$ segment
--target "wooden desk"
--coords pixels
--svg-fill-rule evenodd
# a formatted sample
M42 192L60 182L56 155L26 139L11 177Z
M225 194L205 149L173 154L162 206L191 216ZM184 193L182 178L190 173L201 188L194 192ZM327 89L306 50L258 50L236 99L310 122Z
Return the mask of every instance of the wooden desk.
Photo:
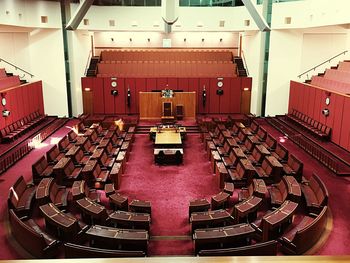
M50 177L51 178L43 178L36 189L36 200L38 200L39 204L42 205L47 203L50 202L50 188L53 182L54 178Z
M252 180L253 184L253 191L254 195L263 199L264 199L267 192L267 188L264 180L262 179L254 179Z
M216 164L216 176L219 188L222 189L224 188L225 181L227 181L229 177L229 175L224 163L220 161L217 161Z
M233 221L233 217L225 210L212 210L214 211L202 212L197 212L191 213L190 221L191 225L193 231L198 228L213 227L222 225L231 224Z
M78 135L77 140L75 143L75 146L81 146L85 144L88 139L87 137L79 136Z
M295 212L298 206L298 203L293 202L289 200L286 200L280 207L267 215L264 216L262 220L262 241L264 242L276 237L276 232L281 232L277 230L283 228L283 224L288 224L290 223Z
M170 131L164 131L156 133L155 142L155 147L158 147L164 145L177 145L181 146L182 144L181 136L180 133L178 133Z
M301 195L301 188L298 182L295 177L291 176L284 176L283 178L287 186L288 194L288 199L292 201L297 203L300 201Z
M63 159L58 160L60 161L53 167L53 172L57 181L58 184L62 185L62 183L64 179L66 176L64 171L67 166L68 166L71 159L66 157L61 158Z
M86 235L90 241L90 245L94 247L114 249L131 250L141 250L147 253L147 248L149 236L147 230L122 229L97 225L93 225L86 231Z
M115 162L110 172L110 178L114 185L115 190L116 189L119 189L121 184L122 174L122 163L118 162Z
M216 195L211 197L211 206L212 210L223 209L227 206L228 199L230 195L229 194L224 192L220 192L220 193Z
M247 240L255 233L255 229L249 224L238 224L236 225L217 228L199 229L194 231L193 237L195 244L195 254L197 254L200 250L205 249L211 249L247 245Z
M87 163L85 165L82 170L82 177L87 183L87 184L91 186L96 179L94 175L94 170L95 170L98 163L99 162L95 159L89 159Z
M283 166L274 156L270 155L268 156L266 156L266 160L269 162L272 167L272 174L271 174L273 178L272 178L275 183L278 183L281 179L281 175L283 170Z
M65 240L69 240L70 241L75 238L78 233L80 229L77 219L69 215L64 213L57 208L53 203L49 203L39 207L45 219L46 228L53 230L57 236Z
M76 203L78 207L81 211L82 212L82 216L85 222L91 224L104 224L108 216L107 211L105 207L93 201L87 197L84 197L84 198L77 200Z
M73 200L78 200L86 196L85 190L86 188L86 184L85 180L78 180L80 181L75 181L72 186L71 191Z
M262 198L256 197L257 196L252 196L250 197L244 201L234 206L234 211L233 211L235 223L238 223L246 221L246 218L251 216L252 214L252 216L251 220L256 218L257 211L260 206L262 202Z
M189 217L191 217L191 213L195 212L199 212L208 211L210 207L210 203L205 199L198 199L190 201L189 208Z
M136 200L132 200L129 205L130 210L134 212L146 213L151 214L151 203L150 201Z
M113 208L120 210L128 211L128 198L123 196L118 193L114 193L108 196L111 204Z
M150 226L151 220L150 214L146 213L140 213L121 211L116 211L111 214L110 214L108 218L108 222L112 223L114 227L124 228L139 229L144 229L149 230Z
M65 157L70 158L72 158L72 160L75 155L76 155L80 148L80 146L75 145L71 147L65 155Z

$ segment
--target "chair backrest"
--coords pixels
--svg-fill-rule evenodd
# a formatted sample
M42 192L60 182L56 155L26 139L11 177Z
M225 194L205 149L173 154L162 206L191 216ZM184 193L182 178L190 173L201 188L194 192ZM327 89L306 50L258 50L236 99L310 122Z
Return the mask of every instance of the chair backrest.
M162 113L163 111L163 116L168 117L172 116L172 102L163 102Z
M73 141L77 138L77 134L73 131L75 130L72 130L68 132L67 136L69 140L69 141Z
M275 151L280 158L285 160L286 159L287 159L288 154L288 150L282 145L283 144L277 143L276 149Z
M33 175L39 175L43 172L45 168L43 168L42 163L45 162L46 162L45 156L43 156L37 160L32 166L32 169Z
M274 138L269 134L267 134L266 143L267 146L272 149L276 148L276 143L277 143L275 138Z
M12 187L10 189L8 200L11 204L13 208L16 208L19 200L27 187L26 183L22 175L16 181Z
M52 162L56 159L59 154L60 153L58 148L57 145L52 145L54 146L50 148L46 153L46 157L48 162Z

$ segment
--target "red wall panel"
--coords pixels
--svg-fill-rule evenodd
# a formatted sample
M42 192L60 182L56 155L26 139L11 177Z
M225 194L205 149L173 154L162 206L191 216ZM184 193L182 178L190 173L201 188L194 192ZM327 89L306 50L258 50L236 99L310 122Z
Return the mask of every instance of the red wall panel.
M92 84L92 89L94 101L93 100L93 105L94 113L100 114L104 114L105 113L105 109L104 107L105 103L104 96L104 78L94 78Z
M200 78L199 81L198 92L197 97L198 101L197 110L198 113L209 113L210 99L211 101L210 95L211 91L210 90L210 79L206 78ZM202 92L205 87L206 91L206 105L204 108L203 105Z
M188 78L188 91L191 92L193 91L197 93L197 100L196 102L197 106L197 113L203 112L206 107L208 107L208 103L207 102L204 108L203 105L202 94L202 89L200 89L199 84L199 79L197 78ZM201 111L198 110L199 109L201 109Z
M221 81L223 82L223 86L221 88L223 91L223 95L219 96L219 112L222 113L230 113L230 106L231 102L235 101L236 104L236 98L233 98L231 95L231 78L223 78ZM216 83L217 85L217 82Z
M157 79L155 78L147 78L146 81L146 91L150 91L149 92L153 90L157 89Z
M111 80L111 78L103 78L103 82L104 106L104 113L107 114L115 114L114 97L111 93L111 91L115 88L112 88L111 83L113 81L117 81L115 80ZM97 98L98 101L98 97L94 97ZM96 101L96 100L97 99L93 100Z
M139 95L139 94L136 89L135 79L133 78L129 78L125 79L125 85L126 95L129 87L130 91L130 95L131 93L130 99L130 103L129 108L126 104L126 113L129 113L134 114L138 113Z
M127 99L126 95L126 91L124 87L124 78L117 78L119 79L115 80L117 83L117 87L115 88L118 92L118 96L114 96L114 114L125 114L126 103Z
M315 89L313 88L309 88L309 93L308 110L308 116L313 117L314 109L314 103L313 103L315 100Z
M334 122L333 122L331 138L333 142L339 145L340 141L342 125L342 116L343 114L345 97L336 94L332 94L331 103L335 105L334 110L329 114L334 115Z
M230 96L232 100L230 103L230 112L232 113L236 113L240 112L241 100L240 101L241 95L241 80L238 78L232 78L231 81L231 85Z
M316 89L315 95L314 110L314 119L318 121L320 121L321 108L322 94L322 90Z
M341 146L346 149L348 149L349 144L350 126L350 119L348 115L343 111L342 126L341 130L340 145ZM346 97L344 103L344 109L350 109L350 98Z
M211 78L210 80L209 93L209 97L208 95L209 101L209 112L212 113L220 113L220 97L222 96L217 95L217 91L218 89L217 84L218 80L215 78Z
M152 88L153 89L163 90L166 89L170 89L169 85L168 84L168 79L166 78L157 78L156 81L157 85L156 83L156 87ZM150 91L152 90L147 90Z
M183 90L185 92L189 91L189 82L187 78L179 78L178 81L178 89Z
M176 90L181 89L181 87L178 87L178 79L176 78L168 78L168 83L169 89Z
M322 91L321 93L322 97L321 95L320 110L320 121L322 124L326 124L326 117L322 114L322 110L326 108L325 101L327 96L325 91Z
M335 103L331 103L327 106L325 102L326 101L322 101L324 109L328 109L330 113L325 119L327 119L326 120L325 124L330 127L332 127L334 126L335 112ZM336 94L333 94L330 96L331 102L335 102L336 100Z
M302 112L306 114L308 114L308 110L309 98L310 89L308 88L303 88L303 93L302 100L303 98L302 107Z

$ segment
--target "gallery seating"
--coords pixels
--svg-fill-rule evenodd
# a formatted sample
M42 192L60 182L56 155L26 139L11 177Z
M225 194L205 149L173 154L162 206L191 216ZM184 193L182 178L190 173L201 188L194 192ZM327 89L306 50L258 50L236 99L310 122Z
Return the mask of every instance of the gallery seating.
M17 216L13 209L9 209L9 221L11 228L11 233L18 243L30 253L34 256L38 258L52 258L56 256L58 252L58 248L60 244L60 242L50 235L43 231L41 229L35 222L33 219L22 219Z
M301 189L306 201L307 208L310 213L317 213L321 211L323 207L327 205L328 201L328 195L329 197L328 191L326 187L320 178L314 173L313 173L312 177L307 181L303 181L301 185Z
M8 199L8 207L12 209L20 216L22 216L27 215L31 213L32 206L36 188L34 185L28 184L24 180L23 176L20 176L13 185L10 189Z
M91 157L91 159L97 159L102 168L107 168L105 169L111 170L115 162L115 157L108 156L105 149L101 148L100 149L96 149Z
M89 246L81 245L70 243L65 243L64 245L65 257L68 258L111 258L134 257L145 257L146 255L144 251L140 251L120 250L115 250L99 248Z
M232 148L230 154L229 152L229 156L223 156L222 158L223 164L224 162L225 167L230 168L234 168L236 167L239 160L243 158L246 158L246 156L243 151L239 148Z
M252 165L248 159L240 159L237 165L236 169L228 169L229 176L231 180L234 184L236 186L242 186L246 185L246 183L251 181L253 178L256 172L255 168Z
M259 124L254 120L253 120L248 128L249 129L251 133L255 134L257 133L259 128Z
M298 124L307 130L314 135L322 139L329 140L331 135L331 128L313 119L305 114L293 109L291 113L286 115L288 119L289 119Z
M97 189L89 188L85 180L78 180L80 181L75 181L72 186L71 191L72 196L73 200L77 200L82 198L87 197L93 201L99 203L100 201L100 194L95 190Z
M289 154L287 163L283 164L283 172L287 175L291 175L295 177L300 183L302 179L303 169L303 164L295 155L291 154Z
M39 205L45 204L50 202L57 206L58 207L63 208L67 207L67 202L69 190L64 186L57 185L57 184L54 179L55 178L43 178L40 182L36 190L36 199L41 204Z
M74 148L75 148L74 154L70 156L69 156L72 160L75 165L82 166L86 164L90 158L90 155L84 153L81 147L79 146L74 146L70 151Z
M240 201L245 200L254 195L256 196L264 199L267 192L268 191L265 183L262 179L258 179L254 178L250 184L246 187L242 187L238 195L238 200Z
M64 153L60 152L56 144L52 146L46 153L47 162L50 164L55 164L61 159L65 156Z
M279 239L282 244L282 252L289 254L294 254L298 255L302 254L306 251L314 246L319 240L326 227L327 221L327 206L324 206L318 215L314 214L304 217L302 221L296 226L287 231L283 234L282 238Z
M268 132L265 142L262 142L262 144L266 149L270 151L274 151L276 149L276 145L277 143L275 138L273 138Z
M284 179L283 181L284 177L280 182L276 184L272 184L270 188L268 190L270 194L271 202L270 202L273 207L277 207L281 205L287 198L288 194L287 187L285 180Z
M276 148L274 152L271 152L271 155L275 157L278 161L282 163L287 162L288 156L288 151L281 143L277 143Z
M240 247L232 248L212 249L200 250L198 253L199 256L234 256L273 256L277 254L277 251L278 243L275 239L270 241L257 243L250 245Z
M58 143L58 147L60 152L64 153L68 152L68 150L72 147L73 147L74 144L70 142L67 136L64 136Z
M49 165L45 157L46 156L43 156L37 160L32 166L32 170L33 180L34 183L38 183L40 182L42 178L49 177L51 177L53 174L53 165Z

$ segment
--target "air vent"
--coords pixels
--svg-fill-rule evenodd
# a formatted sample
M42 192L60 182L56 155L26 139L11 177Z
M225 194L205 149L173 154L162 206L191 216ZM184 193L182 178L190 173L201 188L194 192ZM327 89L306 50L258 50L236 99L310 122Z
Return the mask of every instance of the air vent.
M248 19L249 20L244 20L244 25L248 27L250 26L250 20Z
M41 16L41 23L48 23L48 17L46 16Z
M88 24L89 26L89 19L83 19L83 24L87 26Z
M290 17L285 17L284 22L286 24L291 24L292 18Z
M109 20L109 26L111 27L115 27L115 20Z
M225 25L225 20L220 20L219 23L219 27L224 27Z

